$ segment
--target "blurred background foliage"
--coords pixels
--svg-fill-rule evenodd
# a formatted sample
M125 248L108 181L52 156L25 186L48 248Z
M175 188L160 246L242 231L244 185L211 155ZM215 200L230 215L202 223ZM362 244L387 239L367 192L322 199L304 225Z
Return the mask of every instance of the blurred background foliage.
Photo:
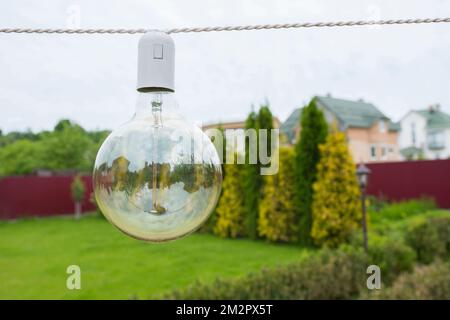
M58 122L52 131L43 131L38 133L34 133L30 131L24 132L11 132L5 135L0 132L0 176L17 175L25 175L30 174L37 170L75 170L81 172L91 172L97 152L102 143L109 133L107 130L91 131L87 131L77 124L69 120L65 119Z

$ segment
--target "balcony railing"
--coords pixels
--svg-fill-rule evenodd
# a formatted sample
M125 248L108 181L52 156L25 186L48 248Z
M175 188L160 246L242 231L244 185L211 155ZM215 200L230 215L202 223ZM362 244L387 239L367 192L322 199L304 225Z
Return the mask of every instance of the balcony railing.
M428 142L428 148L432 150L437 150L446 148L445 147L445 146L443 142L431 141L432 142Z

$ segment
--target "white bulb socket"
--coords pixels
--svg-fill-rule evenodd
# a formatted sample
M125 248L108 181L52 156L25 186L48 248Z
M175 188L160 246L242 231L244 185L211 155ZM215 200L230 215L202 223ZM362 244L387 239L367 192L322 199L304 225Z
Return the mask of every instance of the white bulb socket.
M140 92L148 92L163 91L174 92L175 55L175 47L173 39L166 33L157 31L149 31L142 36L139 42L138 49L138 62L137 85L137 90Z

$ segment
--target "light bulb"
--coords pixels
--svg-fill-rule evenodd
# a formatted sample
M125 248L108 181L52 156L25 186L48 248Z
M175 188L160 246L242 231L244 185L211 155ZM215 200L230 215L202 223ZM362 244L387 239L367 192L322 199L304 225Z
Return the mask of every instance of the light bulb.
M195 231L209 216L217 202L220 193L222 180L221 163L216 150L210 139L197 127L188 123L184 118L177 113L177 104L173 93L174 55L174 45L170 37L164 33L152 32L144 35L139 43L138 74L138 95L135 113L131 120L112 132L101 146L96 159L93 176L95 197L99 207L107 219L123 232L135 238L152 242L162 242L176 239Z

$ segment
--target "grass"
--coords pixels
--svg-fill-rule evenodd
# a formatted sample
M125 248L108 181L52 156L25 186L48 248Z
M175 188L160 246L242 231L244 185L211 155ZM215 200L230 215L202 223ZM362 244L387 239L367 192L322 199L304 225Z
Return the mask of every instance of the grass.
M90 215L78 220L68 217L27 219L11 222L0 222L0 299L115 299L146 298L158 296L166 292L187 287L197 280L208 283L219 277L223 278L240 277L252 272L257 272L264 267L268 268L301 260L309 256L313 251L294 245L275 245L260 241L224 239L205 234L195 234L183 239L167 244L146 244L125 236L103 219ZM404 230L412 220L438 216L448 216L450 212L446 210L436 210L433 203L413 200L408 202L385 205L379 212L370 211L369 238L371 242L380 237L398 238L401 242ZM66 268L73 264L80 266L81 270L82 290L67 290L66 285Z
M301 260L310 254L310 250L291 245L274 245L259 241L223 239L204 234L195 234L181 240L165 244L146 244L125 236L104 220L94 216L86 216L77 221L70 217L29 219L12 222L0 222L0 299L114 299L145 298L188 286L198 279L205 282L212 281L218 277L237 277L262 268ZM81 290L67 290L66 285L66 268L71 264L79 265L81 269Z

